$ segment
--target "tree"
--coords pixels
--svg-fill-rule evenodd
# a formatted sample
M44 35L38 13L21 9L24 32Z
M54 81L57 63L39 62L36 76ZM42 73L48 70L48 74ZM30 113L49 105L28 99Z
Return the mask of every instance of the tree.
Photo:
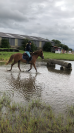
M32 51L33 51L37 50L37 46L32 42L31 47Z
M69 49L67 45L63 45L63 49L66 50L68 50Z
M10 48L9 42L8 39L2 39L1 42L1 48Z
M45 42L44 47L43 45L43 50L49 52L51 52L51 45L52 47L51 42Z
M63 48L65 50L69 50L69 47L67 45L63 44L60 44L62 43L58 40L53 39L52 41L55 43L55 46Z
M58 40L53 39L52 41L56 44L54 45L59 47L61 44L62 43Z
M22 42L22 44L20 48L20 49L25 51L26 44L27 44L29 40L28 39L24 39Z
M20 49L25 51L26 46L29 40L28 39L24 39L20 48ZM36 46L32 41L31 46L32 51L38 50L37 49L37 47Z

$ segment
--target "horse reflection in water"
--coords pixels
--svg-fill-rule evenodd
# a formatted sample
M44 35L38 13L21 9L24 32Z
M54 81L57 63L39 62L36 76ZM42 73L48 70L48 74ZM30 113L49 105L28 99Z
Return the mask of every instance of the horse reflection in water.
M8 71L11 71L14 64L18 63L18 67L21 72L20 66L20 62L26 63L28 62L21 57L24 56L20 53L18 53L11 55L11 56L9 60L6 64L6 65L10 63L10 61L11 63L13 59L14 61L11 65L11 69ZM35 52L31 54L32 58L33 59L29 62L30 64L30 69L28 70L29 72L32 68L33 65L37 73L37 69L35 65L36 61L39 56L43 59L44 59L43 52L41 49L37 51L35 51Z
M20 72L17 77L18 78L13 77L16 76L11 73L11 76L7 79L9 80L9 84L12 86L14 91L18 91L18 94L22 94L27 101L28 101L33 97L35 96L37 98L41 97L41 88L38 88L40 87L36 85L36 80L37 74L34 75L36 76L32 76L30 73L28 78L26 75L26 78L21 79L21 77Z

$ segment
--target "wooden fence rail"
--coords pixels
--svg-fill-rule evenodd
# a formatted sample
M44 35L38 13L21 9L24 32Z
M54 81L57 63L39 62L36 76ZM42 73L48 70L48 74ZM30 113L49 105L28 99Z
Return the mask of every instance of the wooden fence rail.
M55 64L61 65L61 69L63 70L64 68L70 70L72 69L72 64L67 62L54 59L48 59L47 64L47 66L51 67L56 65Z

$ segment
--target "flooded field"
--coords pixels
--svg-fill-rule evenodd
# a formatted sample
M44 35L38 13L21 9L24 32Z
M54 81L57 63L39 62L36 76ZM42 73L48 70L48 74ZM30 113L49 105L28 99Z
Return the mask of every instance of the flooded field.
M19 72L19 68L18 70L17 64L15 65L14 66L11 72L10 72L6 70L10 69L10 65L7 66L3 64L5 63L0 63L0 95L4 92L5 92L10 95L11 99L16 102L23 103L27 104L29 102L33 99L39 99L47 104L47 103L53 108L55 112L61 112L65 110L67 106L71 105L70 106L74 104L74 69L74 61L67 61L70 62L72 65L72 71L60 71L60 66L58 65L56 65L55 69L47 68L46 62L37 62L36 64L38 72L37 74L34 68L29 72L26 71L29 69L29 65L27 64L21 64L21 69L25 72Z

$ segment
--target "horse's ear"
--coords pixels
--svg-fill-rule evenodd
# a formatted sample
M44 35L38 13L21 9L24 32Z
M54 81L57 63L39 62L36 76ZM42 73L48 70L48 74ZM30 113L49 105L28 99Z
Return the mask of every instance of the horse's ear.
M42 52L42 49L39 50Z
M41 53L43 51L41 48Z

